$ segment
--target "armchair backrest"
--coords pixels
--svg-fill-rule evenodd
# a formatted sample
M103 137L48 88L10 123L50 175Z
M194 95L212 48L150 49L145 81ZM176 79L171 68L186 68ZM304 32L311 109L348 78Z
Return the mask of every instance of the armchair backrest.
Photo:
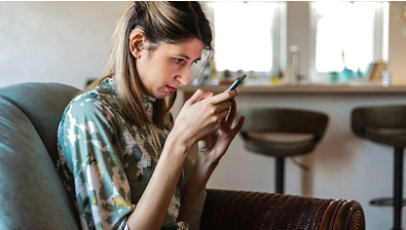
M66 85L55 83L23 83L0 88L0 213L0 229L80 229L77 215L70 199L56 171L54 164L57 154L56 137L58 125L65 107L79 90Z

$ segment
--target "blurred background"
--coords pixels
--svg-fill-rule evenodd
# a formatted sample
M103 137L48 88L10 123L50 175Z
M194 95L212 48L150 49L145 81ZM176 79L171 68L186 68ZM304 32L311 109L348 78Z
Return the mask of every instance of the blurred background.
M353 85L406 86L406 2L361 2L355 1L329 2L202 2L214 30L214 58L194 66L191 85L217 85L231 80L243 72L250 76L244 84L273 86L284 85ZM0 87L16 83L32 81L64 83L83 89L89 79L96 79L103 74L109 56L111 36L122 12L127 7L128 2L0 2ZM355 138L348 126L349 112L354 104L363 104L368 97L370 103L404 102L404 94L394 99L388 99L382 94L372 94L337 97L333 96L281 94L271 100L261 95L247 97L239 96L239 105L261 105L268 106L270 102L281 107L293 102L295 107L306 107L327 111L334 122L329 128L326 137L315 152L304 161L312 166L311 194L302 194L303 172L294 164L287 162L287 193L322 197L356 199L362 204L366 214L367 229L374 230L389 229L392 222L392 209L388 207L370 207L368 203L371 198L379 196L390 196L392 184L392 148L375 145ZM239 138L230 147L231 154L227 155L209 182L208 187L273 192L273 161L264 157L246 153Z
M284 84L299 83L336 84L352 82L363 82L383 76L388 80L387 84L399 85L406 84L406 9L405 2L335 2L201 2L211 21L215 36L214 43L215 50L214 59L207 63L202 62L195 67L192 84L217 84L223 80L237 75L242 72L250 73L250 84ZM110 50L110 38L121 13L128 2L0 2L0 86L25 81L55 81L62 82L82 88L86 78L97 78L103 73ZM374 65L379 68L378 76L370 75Z

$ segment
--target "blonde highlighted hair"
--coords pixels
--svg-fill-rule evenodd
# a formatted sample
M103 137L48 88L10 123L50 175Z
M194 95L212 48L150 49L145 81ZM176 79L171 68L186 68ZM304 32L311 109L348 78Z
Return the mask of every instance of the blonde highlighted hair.
M156 1L150 2L139 1L135 2L131 2L123 14L113 34L112 49L106 72L102 77L86 88L90 89L101 83L105 78L112 78L116 80L118 93L125 115L137 125L141 126L150 123L162 125L166 122L165 118L175 100L176 94L172 94L164 99L157 99L154 103L153 116L152 121L148 116L143 104L142 95L146 92L138 75L135 62L136 60L129 49L130 35L131 31L136 28L143 30L146 38L152 45L148 48L152 53L162 42L171 43L181 42L188 39L196 38L202 41L205 45L205 49L211 50L212 33L209 23L198 2L168 2Z

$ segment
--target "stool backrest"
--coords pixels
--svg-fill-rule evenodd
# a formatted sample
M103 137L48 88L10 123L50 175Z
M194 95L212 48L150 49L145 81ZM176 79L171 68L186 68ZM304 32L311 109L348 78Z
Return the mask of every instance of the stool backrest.
M356 108L352 111L351 118L351 123L352 129L356 134L360 136L364 136L366 127L385 128L406 128L406 105L395 105L393 106L384 106L362 107Z
M315 143L319 141L325 132L328 121L328 115L320 112L314 111L285 108L252 108L246 109L239 110L239 115L247 116L240 135L245 135L249 132L277 132L313 134Z
M406 129L406 105L386 105L384 106L373 106L359 107L352 110L351 117L351 127L354 133L361 137L367 137L367 130L381 130L380 134L389 137L390 135L394 136L405 135L404 133ZM406 144L401 141L391 138L392 140L386 144L394 145L394 144L398 145L405 146ZM373 139L377 139L369 136L366 138ZM391 133L393 134L388 133L388 130L392 130ZM377 141L381 143L382 140L376 140ZM382 143L386 143L388 141L382 142Z

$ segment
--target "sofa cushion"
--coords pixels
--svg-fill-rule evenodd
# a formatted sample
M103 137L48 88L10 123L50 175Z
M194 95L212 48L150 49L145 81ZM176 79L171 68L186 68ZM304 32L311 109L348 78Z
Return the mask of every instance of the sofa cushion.
M0 203L0 229L78 229L78 224L72 203L57 173L53 163L45 147L32 123L22 111L7 99L0 96ZM25 91L25 96L29 93Z
M22 83L0 88L0 97L4 97L10 102L17 106L31 121L48 151L53 161L55 161L57 154L57 143L56 136L57 128L65 108L70 101L79 91L79 90L73 87L57 83L40 83L31 82L27 83Z

